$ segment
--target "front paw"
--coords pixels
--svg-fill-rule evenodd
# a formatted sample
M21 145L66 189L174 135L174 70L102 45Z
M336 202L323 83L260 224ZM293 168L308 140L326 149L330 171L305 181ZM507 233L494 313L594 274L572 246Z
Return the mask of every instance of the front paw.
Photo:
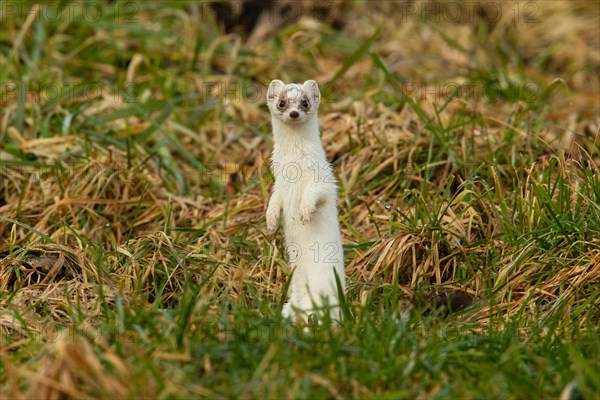
M316 209L313 205L313 207L308 207L304 206L306 207L301 207L300 214L300 218L301 222L306 223L312 221L314 215L316 211Z
M266 219L266 223L267 233L270 234L274 233L277 229L280 217L280 212L278 212L278 210L267 209Z

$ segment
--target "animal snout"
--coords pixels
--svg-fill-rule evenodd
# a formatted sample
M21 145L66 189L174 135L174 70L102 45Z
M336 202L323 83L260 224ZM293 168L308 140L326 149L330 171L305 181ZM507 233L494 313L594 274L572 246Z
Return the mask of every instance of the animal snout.
M291 113L289 114L291 118L295 119L299 117L299 113L296 111L291 111L293 112L289 112Z

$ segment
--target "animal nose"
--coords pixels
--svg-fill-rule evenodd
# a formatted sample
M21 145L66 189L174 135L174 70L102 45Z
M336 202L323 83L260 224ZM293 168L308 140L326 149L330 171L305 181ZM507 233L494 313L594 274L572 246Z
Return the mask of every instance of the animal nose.
M297 111L293 111L290 113L290 117L294 119L298 118L299 117L299 113Z

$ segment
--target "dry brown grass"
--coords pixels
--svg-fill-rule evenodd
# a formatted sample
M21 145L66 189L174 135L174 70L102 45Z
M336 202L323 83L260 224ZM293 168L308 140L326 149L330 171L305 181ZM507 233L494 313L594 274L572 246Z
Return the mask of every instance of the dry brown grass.
M531 323L556 318L570 328L583 328L599 320L600 242L596 225L566 234L564 241L552 239L562 231L542 221L558 217L542 204L559 204L565 192L549 190L556 179L563 179L562 190L571 192L572 211L599 215L586 179L597 182L600 139L598 114L600 63L598 11L595 2L539 1L534 23L515 17L503 2L501 19L489 24L489 14L455 22L426 23L404 13L392 1L344 5L345 27L341 36L309 18L281 29L282 44L272 40L257 41L250 55L237 35L216 35L208 25L197 24L195 13L177 12L173 18L182 26L171 49L159 40L149 44L118 29L109 37L98 32L85 46L120 42L138 57L126 66L66 56L50 48L44 57L67 77L89 69L102 78L118 75L143 85L168 79L185 92L203 92L211 85L314 78L327 90L320 120L325 148L342 183L339 202L347 261L351 303L356 304L385 284L401 288L406 302L423 286L459 287L480 299L471 314L472 321L507 320L524 315ZM183 300L186 284L202 285L196 307L215 312L222 304L243 304L258 310L261 302L278 302L288 271L281 239L264 235L264 214L271 182L267 170L271 144L265 103L230 99L197 118L189 113L190 103L180 102L177 115L159 123L159 129L145 141L135 142L157 120L155 112L103 120L95 125L115 141L130 138L131 148L119 148L77 130L41 138L36 99L28 98L23 105L28 114L21 131L11 125L18 112L18 97L9 97L0 102L0 160L14 163L0 164L0 333L2 337L3 395L22 398L123 398L161 393L151 381L135 376L141 368L133 366L100 335L90 339L78 334L53 340L48 327L63 326L66 332L81 325L98 326L118 301L136 307L173 307ZM356 61L340 79L327 86L360 40L370 38L377 26L382 30L370 51L378 53L422 110L432 117L444 102L439 90L444 84L469 82L473 79L536 83L537 104L503 99L487 103L477 91L473 98L456 98L439 114L438 126L451 127L441 142L412 108L398 101L398 95L367 55ZM88 103L75 120L106 117L127 109L128 104L104 97ZM11 22L2 30L15 45L20 32L31 37L31 24ZM179 67L193 63L195 37L206 38L198 72ZM30 167L6 148L8 144L47 168ZM10 359L32 341L40 345L25 356L23 366ZM331 397L345 397L323 377L314 375L315 385L323 385ZM378 394L355 380L352 384L355 396ZM157 100L168 96L157 82L147 95ZM62 116L71 104L56 104L50 111ZM162 12L140 12L139 20L150 21ZM152 57L176 70L157 70ZM215 394L197 385L190 391L204 395ZM204 164L203 174L188 155ZM440 157L428 160L428 150Z

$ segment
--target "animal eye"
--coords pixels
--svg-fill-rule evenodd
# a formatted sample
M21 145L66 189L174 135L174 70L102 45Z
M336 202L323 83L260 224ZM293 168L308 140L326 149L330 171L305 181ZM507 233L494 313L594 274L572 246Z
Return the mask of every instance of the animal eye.
M283 100L281 100L278 105L279 108L284 108L286 106L286 102Z
M308 108L309 104L308 101L304 100L303 100L301 104L302 107L304 108Z

